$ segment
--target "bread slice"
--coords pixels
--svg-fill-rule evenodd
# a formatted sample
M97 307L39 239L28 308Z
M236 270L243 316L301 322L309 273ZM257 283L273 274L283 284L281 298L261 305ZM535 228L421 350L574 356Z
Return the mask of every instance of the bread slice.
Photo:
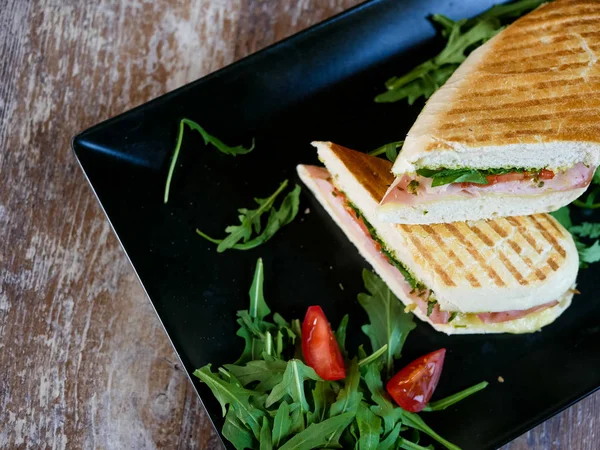
M600 2L587 0L558 0L545 4L518 20L473 52L445 84L429 100L408 134L401 152L393 167L394 174L414 173L418 168L501 168L564 169L580 162L590 166L598 166L600 158ZM544 212L558 199L549 197L538 201L537 207ZM502 215L515 212L520 209L515 204L507 206ZM574 196L566 196L562 201L570 201Z
M469 198L456 198L450 197L441 199L435 202L410 205L394 203L382 203L378 209L378 216L381 221L402 224L438 224L473 220L492 219L501 217L522 216L537 213L555 211L577 199L587 188L578 188L566 191L550 192L534 196L524 196L500 194Z
M376 213L378 201L386 190L391 178L389 162L330 143L316 142L318 153L330 174L330 183L346 195L372 226L385 247L416 279L433 291L442 310L466 313L501 312L511 310L526 310L564 297L574 284L578 269L578 255L571 235L553 218L547 214L465 223L430 225L399 225L380 222ZM347 229L352 226L342 224L341 212L335 213L330 213L359 249L366 244L357 242L361 234L351 236ZM392 288L392 280L386 280Z

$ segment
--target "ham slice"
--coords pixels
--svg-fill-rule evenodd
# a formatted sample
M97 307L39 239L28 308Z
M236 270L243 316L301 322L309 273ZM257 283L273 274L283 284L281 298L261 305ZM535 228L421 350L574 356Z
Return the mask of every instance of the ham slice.
M353 239L359 239L364 240L364 247L369 256L381 263L380 267L396 279L402 280L402 288L405 294L423 313L427 315L428 304L427 300L432 291L415 292L404 278L401 272L393 265L387 259L381 252L380 244L373 240L364 222L349 208L346 197L331 184L329 172L322 168L314 166L305 166L310 176L315 182L320 190L327 198L329 204L338 218L347 228L351 233L347 236ZM525 310L519 310L491 313L481 313L476 315L483 323L499 323L518 319L533 313L538 312L557 305L559 301L554 301ZM447 324L451 313L440 309L437 302L428 318L433 324Z
M413 205L438 201L446 197L451 196L456 198L477 197L488 194L529 195L537 195L547 192L565 191L588 186L591 181L595 171L595 167L586 167L582 162L565 171L557 173L553 178L543 180L542 186L530 179L521 179L523 178L510 181L510 177L504 177L509 181L505 181L487 185L470 184L466 186L462 183L454 183L435 187L431 187L432 179L419 176L406 175L397 178L388 190L381 202L382 205L390 203L400 203L408 205ZM413 180L419 182L418 187L409 190L408 185Z
M517 310L501 312L491 313L485 313L477 314L477 316L482 322L487 323L498 323L505 322L518 319L534 313L536 312L540 312L544 310L555 306L559 304L558 300L544 304L525 310Z

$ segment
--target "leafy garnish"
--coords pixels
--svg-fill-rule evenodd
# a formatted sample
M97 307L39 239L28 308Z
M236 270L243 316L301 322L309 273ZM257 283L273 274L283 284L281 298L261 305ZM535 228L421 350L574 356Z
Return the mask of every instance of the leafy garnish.
M432 402L424 408L424 411L436 411L443 410L482 390L487 387L489 383L484 381L443 399Z
M402 304L392 294L380 278L367 270L363 274L366 289L371 295L361 294L359 298L369 317L370 323L362 328L373 344L373 353L368 356L361 344L352 360L346 360L346 378L341 382L323 380L301 360L302 356L297 349L301 336L301 324L296 318L289 323L278 313L272 314L265 300L263 289L264 267L259 258L250 291L250 304L248 310L238 311L239 335L246 339L246 346L239 363L226 365L213 374L210 364L193 373L208 385L223 408L225 422L222 433L237 449L266 450L270 449L299 450L350 448L361 450L387 450L406 448L414 450L433 449L419 445L420 432L426 433L450 450L459 448L438 435L415 414L409 413L394 405L383 387L382 370L393 368L394 361L398 358L406 336L414 326L411 314L404 312ZM443 409L484 387L480 384L442 400L429 404L430 410ZM345 348L348 319L346 314L337 330L336 337L341 348Z
M570 229L571 232L576 235L583 238L588 238L595 239L600 237L600 223L584 222L579 225L573 226Z
M489 184L486 176L495 175L501 175L509 173L537 172L535 170L520 168L505 168L481 169L464 168L454 169L446 169L444 168L438 169L421 168L417 170L417 174L424 177L432 178L432 187L440 186L452 183L467 182L478 184Z
M329 436L334 435L346 428L354 418L353 413L346 413L341 415L332 417L316 424L312 424L285 443L279 450L312 450L320 447L324 445L328 445L332 448L337 446L337 442L333 442L329 440Z
M286 179L272 195L264 199L258 198L254 199L259 206L253 210L242 208L238 210L240 225L230 225L224 230L230 235L223 239L215 239L197 229L196 231L199 235L213 243L218 244L217 251L222 252L229 249L248 250L256 247L268 241L279 229L288 224L295 218L298 212L299 202L300 186L296 185L294 189L286 195L278 210L274 207L275 201L279 195L289 184ZM262 216L269 211L267 223L263 230L261 221ZM257 234L251 239L253 232Z
M225 144L219 139L209 133L197 123L189 119L185 118L180 121L177 142L172 157L165 185L164 196L163 200L165 204L168 202L171 182L178 158L183 140L183 136L186 124L191 130L199 131L206 145L210 144L222 153L233 156L241 155L249 153L254 149L255 143L253 138L251 147L247 148L240 145L238 146L232 147Z
M370 355L365 357L359 361L358 366L361 367L371 363L378 360L387 350L388 346L388 345L386 344L379 349L375 351Z
M584 222L579 225L573 225L570 215L569 207L565 206L550 214L572 234L575 244L579 254L580 268L586 268L590 264L595 263L600 261L600 239L595 238L600 237L600 224L596 223ZM591 239L596 239L595 241L590 244Z
M256 392L237 386L236 384L223 379L217 374L211 372L211 364L195 371L194 375L209 386L213 394L219 402L222 408L223 416L227 414L227 406L230 406L229 411L233 411L237 419L249 426L255 437L258 437L262 423L262 418L265 414L262 410L255 407L250 403L251 396L257 396Z
M471 51L491 38L503 28L507 23L544 3L547 0L521 0L507 5L498 5L471 19L465 19L454 21L442 15L436 14L431 17L432 22L440 28L442 36L447 40L445 48L435 57L421 64L402 76L389 79L385 84L387 91L375 97L375 102L395 102L406 98L409 104L413 104L420 97L428 98L440 87L444 84L456 69L466 58Z
M388 347L382 358L383 363L388 377L393 376L394 360L400 357L402 348L409 332L415 328L412 314L404 311L404 306L391 291L387 285L375 274L367 270L363 270L363 279L365 287L370 294L359 294L358 301L368 314L371 323L362 327L363 332L369 337L372 347L375 351L387 343Z
M396 160L399 150L403 146L404 142L403 140L399 141L388 143L374 150L369 152L368 154L374 156L378 156L382 154L385 154L388 160L392 162Z
M391 251L387 249L385 242L381 239L372 225L364 216L360 210L351 202L347 200L348 207L354 211L355 216L363 222L373 240L380 245L380 252L385 256L387 260L399 270L413 290L419 291L423 291L427 289L425 285L416 279L414 275L410 272L404 264L399 261Z
M452 183L465 182L480 184L488 184L487 178L482 174L480 170L474 169L445 169L433 170L423 168L425 169L418 169L417 174L424 177L432 178L432 187L440 186Z

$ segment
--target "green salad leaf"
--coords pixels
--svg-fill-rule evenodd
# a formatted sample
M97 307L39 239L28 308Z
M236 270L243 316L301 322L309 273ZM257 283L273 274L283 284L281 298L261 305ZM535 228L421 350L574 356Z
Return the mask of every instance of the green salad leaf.
M249 308L238 312L239 335L246 340L244 352L236 364L227 364L213 374L210 364L195 371L194 375L207 384L221 405L226 420L222 432L237 450L249 449L260 450L278 449L282 450L352 448L359 450L388 450L403 448L420 450L433 448L420 445L420 432L425 433L448 449L455 450L459 448L434 432L418 415L407 412L393 403L384 388L382 372L387 380L407 335L415 327L411 314L405 313L402 304L392 294L380 278L368 271L363 272L365 288L370 294L359 294L359 300L369 317L370 323L362 328L371 342L374 351L368 356L361 344L352 358L345 357L346 377L339 381L327 381L320 378L313 369L304 363L298 348L302 332L299 320L288 322L280 315L272 312L265 300L263 285L264 277L263 262L258 259L249 294ZM454 395L430 404L427 410L432 411L445 408L484 388L487 383L481 383ZM337 329L336 338L341 348L346 348L347 314Z
M452 183L467 182L479 184L488 184L487 176L494 175L501 175L509 173L522 173L532 170L523 168L510 168L480 169L465 168L453 169L448 169L444 168L438 169L421 168L416 171L418 175L428 178L432 178L432 187L440 186Z
M425 407L424 411L437 411L444 410L449 407L457 403L479 391L482 390L488 386L488 382L481 382L464 390L440 400L435 401L430 403L429 405Z
M570 213L569 207L565 206L554 212L549 213L572 234L575 244L579 254L580 268L585 268L593 263L600 262L600 239L595 239L600 237L600 223L583 222L578 225L573 225Z
M398 155L399 150L403 146L404 142L403 140L399 141L388 143L368 153L373 156L377 156L385 154L389 161L394 162Z
M296 185L294 189L286 195L278 210L274 207L277 196L289 185L286 179L273 194L266 198L254 198L259 207L253 210L242 208L238 210L240 225L230 225L225 230L229 235L223 239L215 239L197 229L196 233L213 243L218 244L217 251L221 253L229 249L244 250L252 249L268 241L280 229L291 222L298 215L300 186ZM262 218L265 213L269 214L266 226L262 229ZM257 235L251 239L253 232Z
M224 154L234 156L250 153L255 148L255 142L253 138L252 145L247 148L240 145L233 147L226 145L218 138L210 134L202 127L197 123L189 119L185 118L180 121L177 142L172 157L165 185L163 200L165 204L168 202L169 197L169 193L173 175L180 152L184 133L186 126L195 131L200 133L206 145L212 144L211 145Z
M387 348L382 357L383 364L388 378L393 374L394 360L400 358L402 348L409 332L415 328L412 314L404 311L404 306L378 276L367 270L363 270L363 279L365 287L370 294L359 294L358 300L369 316L370 324L362 326L362 330L369 338L374 351L387 344Z
M395 102L406 98L409 104L413 104L420 97L428 98L440 87L444 84L456 69L466 58L470 52L497 34L505 25L542 4L546 0L520 0L507 5L497 5L476 17L454 21L440 14L434 14L431 18L432 22L440 28L442 37L447 41L444 49L435 57L421 64L402 76L389 78L385 84L387 90L375 98L375 102Z

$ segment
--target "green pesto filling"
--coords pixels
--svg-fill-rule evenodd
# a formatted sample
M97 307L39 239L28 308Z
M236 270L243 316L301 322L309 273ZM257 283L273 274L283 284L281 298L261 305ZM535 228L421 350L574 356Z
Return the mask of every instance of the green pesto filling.
M347 204L354 212L357 218L362 220L373 240L377 242L381 247L381 252L391 264L395 266L399 270L413 290L420 291L429 290L423 283L417 280L413 274L409 271L407 267L396 259L392 252L387 249L385 244L379 236L374 228L357 207L347 199Z
M485 169L463 168L452 169L446 168L439 168L435 169L429 168L421 168L416 171L418 175L428 178L432 178L432 187L440 186L452 183L467 182L478 184L489 184L486 176L495 175L501 175L511 173L522 173L526 172L531 173L535 176L543 169L519 168L503 168Z

